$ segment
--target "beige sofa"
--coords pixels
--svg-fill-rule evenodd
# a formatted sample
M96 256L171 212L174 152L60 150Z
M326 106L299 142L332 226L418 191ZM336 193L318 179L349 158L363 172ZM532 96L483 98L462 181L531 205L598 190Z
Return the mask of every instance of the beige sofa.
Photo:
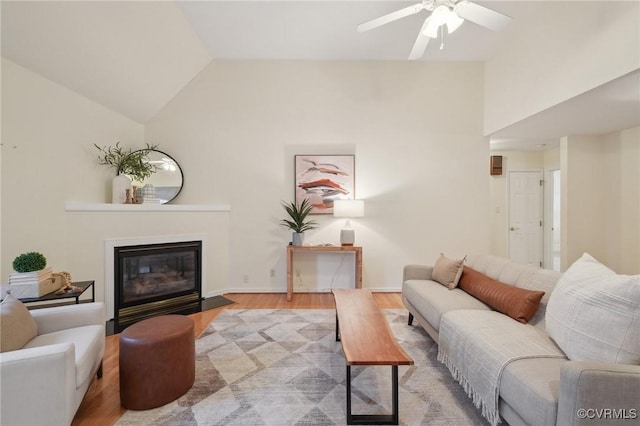
M6 299L3 303L3 333L19 328L27 321L30 313L37 327L35 337L27 336L28 341L19 349L9 348L0 354L0 397L1 401L0 424L9 426L18 425L69 425L73 418L96 372L101 378L102 361L105 349L105 306L101 302L45 308L29 311L25 320L25 308L20 304L18 314L23 315L8 328L12 320L4 309Z
M441 327L444 322L450 327L459 327L465 330L453 330L471 338L481 335L480 344L475 351L510 350L509 338L517 345L518 339L538 340L546 352L544 356L524 356L510 361L502 366L498 381L497 414L492 423L504 421L511 425L551 425L606 424L618 422L625 424L634 419L640 419L640 366L632 365L569 360L547 333L545 323L547 304L561 273L521 265L489 255L469 256L464 264L487 276L506 284L531 290L540 290L545 292L538 309L527 325L494 311L491 307L458 288L450 289L432 280L433 267L421 265L409 265L404 268L402 295L404 303L410 314L409 326L415 319L442 348ZM459 373L463 366L450 370L471 396L475 396ZM489 319L497 332L486 331ZM447 359L446 354L441 357L439 352L439 360ZM632 332L632 338L637 339L637 333ZM603 318L602 325L606 327L607 321ZM484 353L479 353L478 358L483 359ZM481 403L474 401L480 409Z

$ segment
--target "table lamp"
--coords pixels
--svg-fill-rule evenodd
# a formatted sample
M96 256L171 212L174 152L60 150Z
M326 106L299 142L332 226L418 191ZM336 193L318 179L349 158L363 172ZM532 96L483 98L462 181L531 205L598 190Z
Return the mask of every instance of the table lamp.
M340 234L340 242L342 246L353 246L355 241L355 233L350 224L350 218L360 217L364 216L364 200L352 200L340 199L334 201L333 212L334 217L340 217L347 218L345 225Z

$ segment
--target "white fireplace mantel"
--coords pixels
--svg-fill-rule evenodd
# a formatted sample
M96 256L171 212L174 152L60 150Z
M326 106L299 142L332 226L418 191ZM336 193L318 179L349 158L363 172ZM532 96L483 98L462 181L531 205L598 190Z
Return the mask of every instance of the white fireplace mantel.
M65 201L65 211L82 212L230 212L230 206L218 204L216 205L199 204L195 205L187 204L121 204L99 203L87 203L83 202Z

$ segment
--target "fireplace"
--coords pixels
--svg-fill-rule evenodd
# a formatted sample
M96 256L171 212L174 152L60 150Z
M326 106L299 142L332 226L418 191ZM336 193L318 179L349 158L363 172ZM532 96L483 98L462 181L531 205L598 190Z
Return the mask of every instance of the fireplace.
M202 267L202 241L186 241L168 243L133 245L114 247L114 327L116 332L121 331L129 325L146 318L158 315L171 314L187 314L201 311Z

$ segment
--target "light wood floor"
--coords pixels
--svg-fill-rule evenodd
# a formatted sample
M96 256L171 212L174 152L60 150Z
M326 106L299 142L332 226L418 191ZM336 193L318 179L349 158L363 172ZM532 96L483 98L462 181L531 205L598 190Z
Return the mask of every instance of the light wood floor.
M119 335L114 335L106 337L106 345L103 366L103 377L99 379L94 379L87 392L72 423L73 426L101 425L113 425L126 410L120 406L119 393ZM224 309L335 309L333 297L330 293L295 293L291 302L286 302L286 294L238 294L223 295L236 303L219 308L191 315L195 322L195 332L197 337ZM374 297L381 309L395 309L403 307L400 293L374 293Z

